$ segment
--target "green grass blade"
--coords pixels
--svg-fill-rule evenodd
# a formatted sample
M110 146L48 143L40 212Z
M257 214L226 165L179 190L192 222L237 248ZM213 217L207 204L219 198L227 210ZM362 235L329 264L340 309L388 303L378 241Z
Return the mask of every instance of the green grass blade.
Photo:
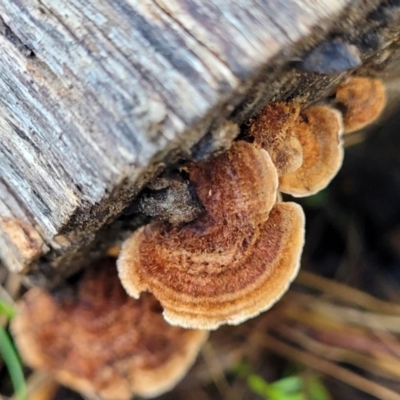
M301 377L297 376L289 376L291 377L286 377L269 384L273 387L281 390L287 393L290 393L301 392L303 388L303 382Z
M261 376L254 374L250 374L247 379L247 382L250 389L256 394L264 398L265 399L269 399L275 395L274 390L271 390L269 383L264 380Z
M14 317L16 312L14 308L5 302L1 300L0 301L0 315L2 315L6 317L8 319L10 319Z
M308 393L308 397L313 400L332 400L330 395L329 393L323 384L317 377L312 376L307 378L306 381L306 385Z
M9 336L5 329L0 325L0 353L7 367L14 388L15 394L15 398L18 400L27 400L27 394L25 381L20 360Z

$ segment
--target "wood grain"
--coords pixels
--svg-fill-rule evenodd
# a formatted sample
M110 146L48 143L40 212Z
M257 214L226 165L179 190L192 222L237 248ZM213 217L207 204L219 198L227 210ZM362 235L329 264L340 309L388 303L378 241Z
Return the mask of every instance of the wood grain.
M277 0L271 1L243 0L234 4L227 0L92 0L2 0L0 6L0 258L11 270L27 272L45 257L47 266L59 270L61 275L73 270L95 239L104 241L103 227L113 222L132 201L140 189L157 171L179 159L190 157L193 146L211 130L216 129L229 119L241 122L259 108L266 99L295 90L299 74L284 68L334 29L345 30L360 23L367 13L377 7L379 0ZM331 81L317 78L320 88L326 88ZM13 220L14 228L6 227Z

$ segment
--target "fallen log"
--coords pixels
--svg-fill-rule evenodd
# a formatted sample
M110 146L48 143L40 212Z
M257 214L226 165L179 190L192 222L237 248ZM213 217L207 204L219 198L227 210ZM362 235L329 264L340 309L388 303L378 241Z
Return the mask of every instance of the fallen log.
M224 0L113 1L5 0L0 3L0 182L0 259L12 271L29 275L34 284L53 285L77 270L90 259L99 257L141 222L126 215L139 192L159 172L181 160L206 158L228 145L237 133L235 129L227 129L231 123L242 124L258 111L267 101L294 99L305 105L326 97L345 76L351 72L382 77L393 72L399 64L400 5L398 1L325 0L311 1L279 0L272 2L242 1L237 4Z

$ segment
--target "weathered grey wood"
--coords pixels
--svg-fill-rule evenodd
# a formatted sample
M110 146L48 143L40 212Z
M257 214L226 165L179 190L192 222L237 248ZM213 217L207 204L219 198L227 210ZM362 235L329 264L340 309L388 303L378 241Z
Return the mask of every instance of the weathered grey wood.
M244 0L233 3L227 0L91 0L1 0L0 8L0 257L12 271L28 271L40 257L46 268L65 270L87 251L93 241L104 242L102 227L108 225L127 207L143 184L165 165L181 157L188 157L193 146L211 129L215 129L231 117L240 122L262 104L268 91L276 98L282 86L293 91L298 76L281 69L309 48L333 28L348 30L360 23L368 12L379 4L380 0L278 0L270 1ZM325 89L329 83L322 80Z

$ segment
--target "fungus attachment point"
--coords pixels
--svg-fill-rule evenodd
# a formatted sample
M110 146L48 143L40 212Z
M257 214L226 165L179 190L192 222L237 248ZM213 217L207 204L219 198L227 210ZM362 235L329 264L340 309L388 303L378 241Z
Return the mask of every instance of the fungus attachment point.
M253 121L248 129L248 134L254 141L255 145L264 149L269 153L277 169L279 176L289 173L299 168L302 163L302 147L297 137L293 135L292 128L299 115L300 107L295 103L274 103L265 106L261 112Z
M386 94L383 82L378 79L363 77L351 77L337 88L336 93L336 101L342 109L345 133L349 133L363 128L378 118L386 105Z
M285 175L280 178L280 183L279 190L297 197L302 197L311 195L326 187L336 174L342 165L343 155L343 147L341 137L343 132L341 115L339 111L325 106L315 106L304 110L301 115L298 122L294 128L295 133L301 143L303 150L303 162L300 168L293 172Z
M237 142L230 151L203 165L193 165L188 168L190 178L195 184L198 195L206 210L204 216L180 228L169 228L166 224L154 223L140 229L124 243L118 262L119 274L122 282L128 293L134 297L139 297L140 293L147 290L153 293L160 301L164 309L164 315L169 323L189 328L214 329L223 324L238 324L271 307L285 291L297 272L303 243L304 227L304 217L301 207L293 203L278 203L270 210L276 200L277 173L267 153L244 142Z
M139 212L146 216L150 216L158 220L167 221L173 225L177 225L191 221L200 215L202 211L197 199L193 192L190 182L185 179L181 174L176 171L169 171L156 178L146 186L148 187L142 191L131 206L129 212Z
M207 332L196 330L186 330L168 325L161 315L162 309L157 300L150 294L143 295L138 302L127 296L119 281L114 260L104 260L86 271L79 283L77 290L66 288L51 295L37 288L30 290L24 297L20 304L20 312L14 319L11 327L19 350L27 364L34 368L45 370L63 384L72 388L91 398L100 398L104 400L129 400L134 394L146 397L154 397L172 388L183 376L194 361L201 346L207 337Z

